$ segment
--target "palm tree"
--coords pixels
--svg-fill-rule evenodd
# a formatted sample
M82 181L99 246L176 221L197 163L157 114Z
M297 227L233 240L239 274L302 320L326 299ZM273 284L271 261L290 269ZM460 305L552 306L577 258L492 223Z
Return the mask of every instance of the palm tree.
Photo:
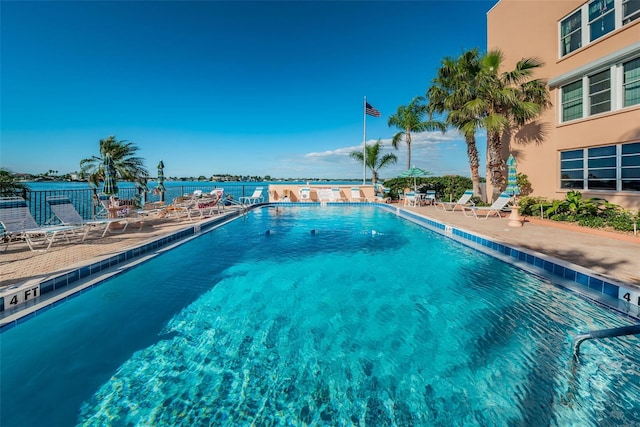
M421 132L432 130L439 130L444 133L446 130L446 125L442 122L431 120L431 115L427 121L423 121L427 113L426 106L422 103L426 98L418 96L411 101L408 106L400 106L395 114L388 118L388 126L396 127L399 131L393 136L392 145L396 150L400 142L404 137L408 152L407 165L408 170L411 166L411 143L412 141L411 134Z
M464 109L465 104L475 97L476 80L480 71L480 55L477 48L462 53L459 58L446 57L442 61L442 65L433 81L431 86L426 93L428 100L427 111L431 114L436 113L440 114L447 113L445 122L463 133L467 147L467 152L474 195L481 195L479 168L479 156L475 137L477 129L481 126L478 118Z
M139 148L134 143L122 140L118 141L114 136L109 136L108 138L99 140L99 156L93 156L80 161L81 172L87 176L88 183L96 190L99 186L100 180L104 178L104 163L107 156L112 159L116 172L120 179L128 181L133 181L139 185L146 186L149 174L143 163L143 159L135 155Z
M17 195L24 196L27 190L29 189L27 185L19 181L18 180L17 176L5 168L0 168L0 196L5 197L12 197Z
M487 131L487 179L492 188L492 200L495 200L506 185L505 173L506 169L505 160L502 154L502 138L508 136L513 128L520 127L536 118L550 105L548 88L545 80L539 79L529 80L535 71L544 64L537 58L524 58L518 62L512 71L499 73L504 58L501 50L494 50L487 53L480 61L481 69L477 76L475 97L465 105L464 110L461 114L476 117Z
M383 145L380 139L377 142L371 145L365 144L366 159L365 164L372 172L372 184L375 185L378 179L378 171L383 168L391 164L397 164L397 157L395 154L391 153L386 154L381 157L380 156ZM364 155L362 151L353 151L349 156L362 163Z

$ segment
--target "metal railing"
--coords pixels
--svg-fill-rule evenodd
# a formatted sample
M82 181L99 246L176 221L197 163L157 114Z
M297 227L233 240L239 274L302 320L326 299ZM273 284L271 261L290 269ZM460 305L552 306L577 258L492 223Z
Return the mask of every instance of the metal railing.
M580 345L586 340L618 337L621 336L636 335L640 335L640 324L630 326L607 329L591 331L586 333L577 335L574 339L574 357L577 358L579 354Z
M95 217L97 206L94 202L94 191L88 187L87 189L81 189L31 190L23 190L19 195L25 199L32 215L39 225L45 224L52 219L53 215L49 206L46 202L47 198L58 196L68 196L76 209L84 219L88 220ZM164 196L165 203L169 204L175 199L186 194L192 194L196 189L207 193L218 188L224 188L224 196L236 201L240 198L252 194L256 186L260 186L260 182L253 185L242 183L222 183L217 185L212 184L194 185L167 186ZM118 198L128 204L160 201L162 195L153 191L149 191L145 194L139 193L137 189L124 187L119 189Z

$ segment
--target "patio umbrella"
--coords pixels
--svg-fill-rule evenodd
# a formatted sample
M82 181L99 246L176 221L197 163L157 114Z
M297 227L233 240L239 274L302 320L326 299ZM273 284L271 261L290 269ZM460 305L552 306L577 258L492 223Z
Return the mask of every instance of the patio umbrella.
M510 155L506 163L508 167L508 173L507 186L505 192L512 196L516 196L520 194L520 190L517 181L517 177L516 162L514 156Z
M157 191L160 192L160 201L164 202L164 198L166 189L164 185L164 175L163 171L164 167L163 161L161 160L158 165L157 168L157 183L158 181L157 187Z
M403 172L399 175L399 177L404 178L413 177L414 179L414 191L418 192L417 191L417 185L416 178L419 177L423 177L429 175L429 172L426 171L420 168L414 166L409 169Z
M118 194L117 178L117 174L114 166L113 161L110 156L105 156L104 163L104 175L103 193L107 195L114 195Z

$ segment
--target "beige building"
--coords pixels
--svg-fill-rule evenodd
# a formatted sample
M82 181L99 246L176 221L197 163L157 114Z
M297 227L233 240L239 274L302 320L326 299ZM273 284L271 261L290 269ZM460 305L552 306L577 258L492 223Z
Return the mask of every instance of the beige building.
M509 151L517 158L518 171L527 174L534 190L533 195L562 200L570 189L580 191L584 197L600 197L629 209L640 209L640 0L574 0L552 1L526 0L500 0L487 14L488 50L499 48L505 55L505 70L512 69L516 62L525 57L539 57L545 64L535 77L548 79L552 104L536 125L518 133L505 148L505 159Z

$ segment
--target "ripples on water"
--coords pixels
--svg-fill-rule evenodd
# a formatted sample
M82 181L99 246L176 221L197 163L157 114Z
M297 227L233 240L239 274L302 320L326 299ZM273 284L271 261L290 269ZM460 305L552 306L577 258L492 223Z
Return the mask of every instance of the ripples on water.
M589 329L622 326L626 321L520 271L378 210L345 209L347 216L338 220L327 214L331 209L306 209L264 210L202 237L92 291L123 287L143 294L153 287L159 319L166 319L160 331L142 330L156 337L123 358L83 402L77 422L84 425L364 425L376 426L457 425L632 425L640 422L639 355L632 338L584 344L580 365L572 363L572 335Z

